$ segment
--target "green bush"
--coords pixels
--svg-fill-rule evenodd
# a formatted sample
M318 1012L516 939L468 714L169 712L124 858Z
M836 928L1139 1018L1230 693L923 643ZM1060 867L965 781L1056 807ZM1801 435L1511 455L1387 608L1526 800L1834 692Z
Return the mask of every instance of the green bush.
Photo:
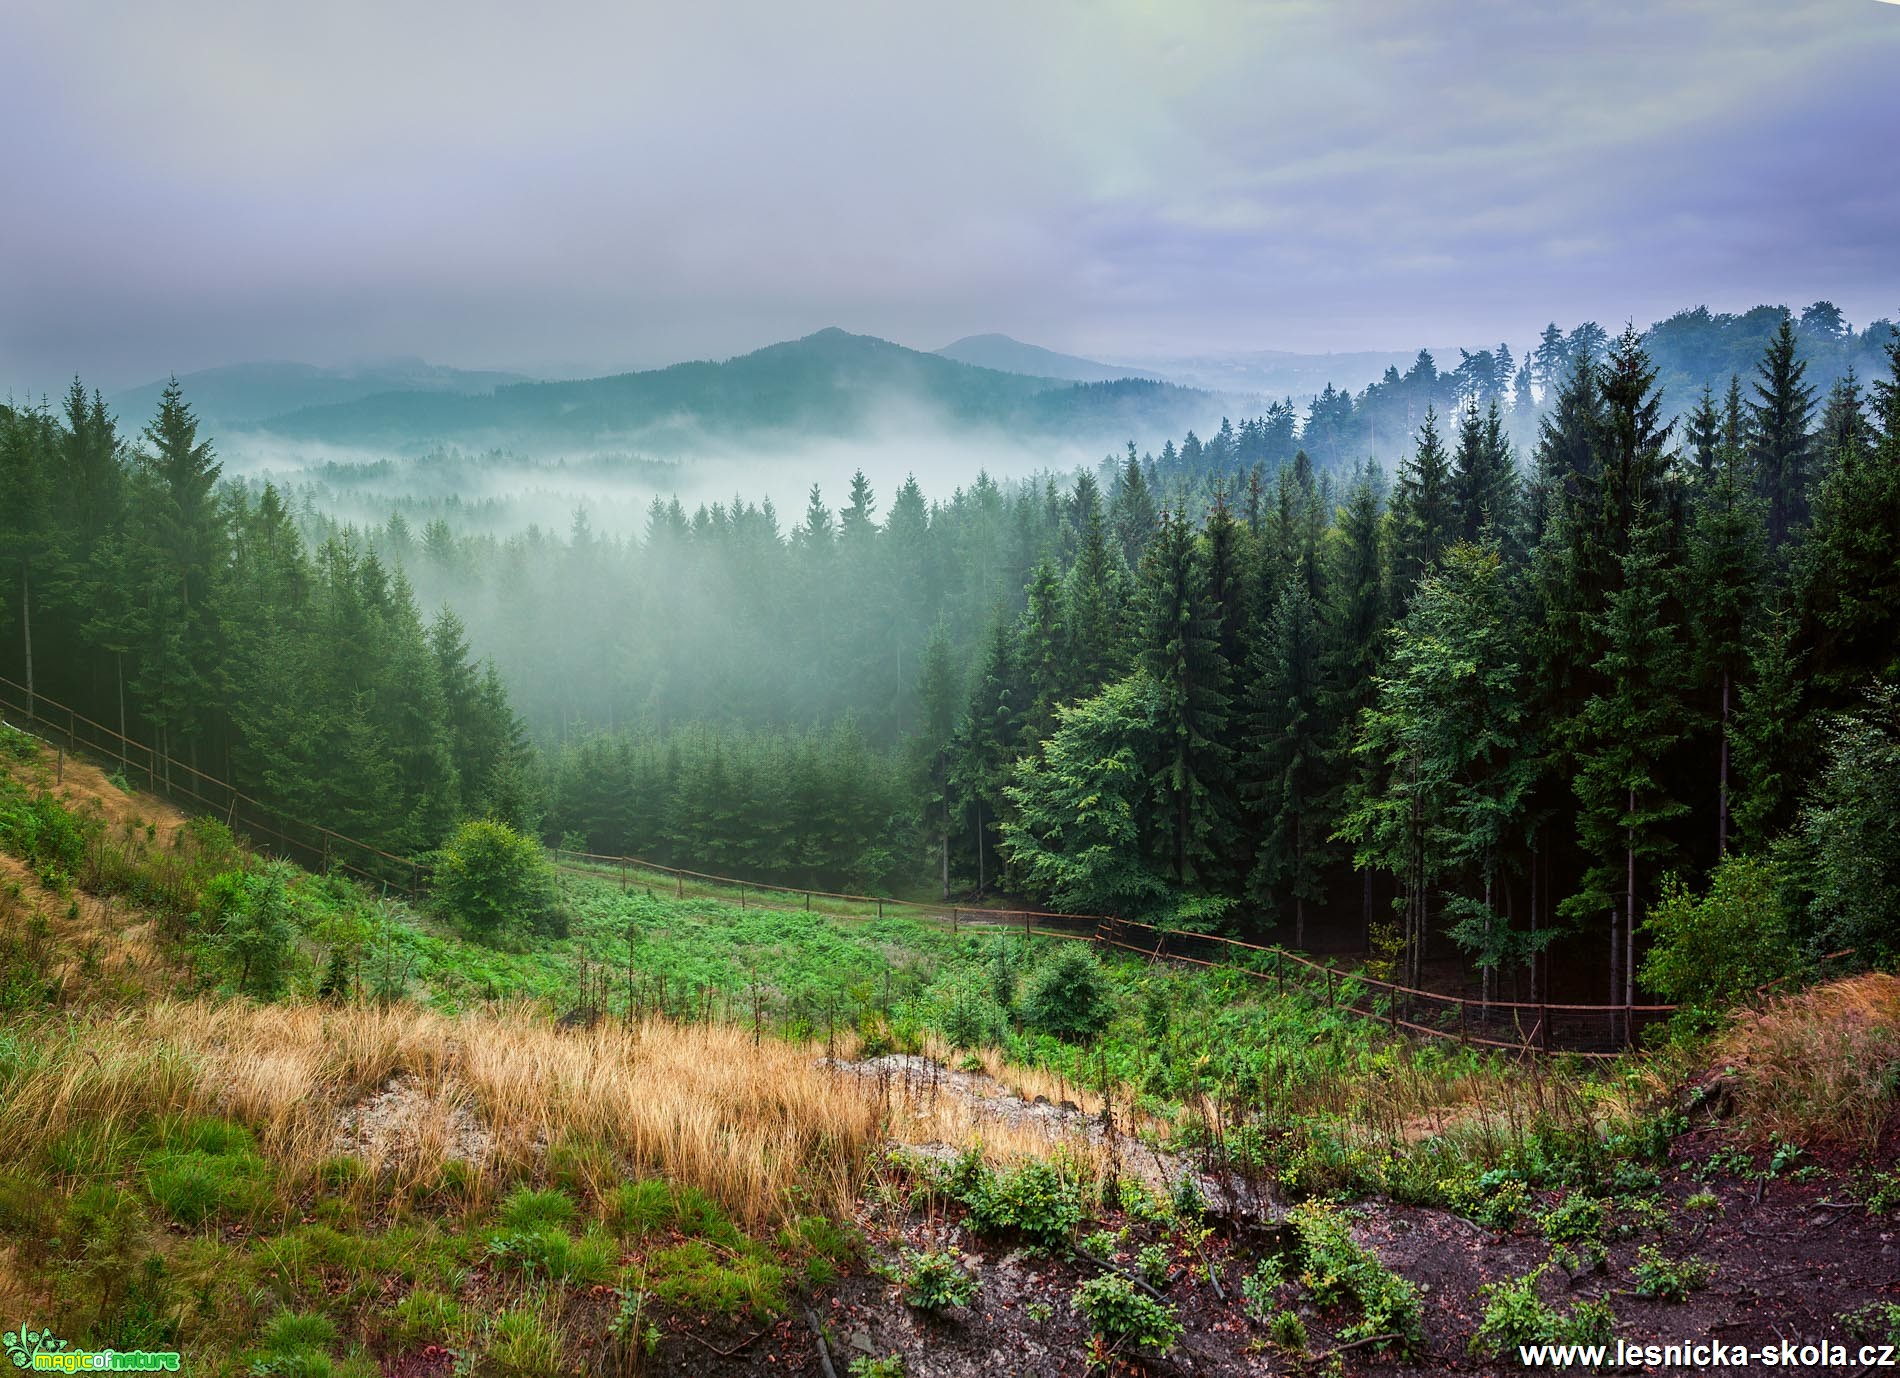
M1253 1272L1242 1279L1243 1310L1248 1317L1258 1323L1267 1323L1274 1313L1277 1306L1279 1289L1286 1283L1283 1259L1277 1255L1260 1260Z
M1470 1343L1470 1352L1498 1357L1515 1353L1520 1346L1543 1344L1606 1344L1611 1339L1614 1317L1605 1302L1583 1302L1564 1315L1547 1306L1538 1295L1538 1283L1548 1267L1547 1263L1520 1277L1488 1284L1480 1289L1479 1300L1485 1307L1481 1324Z
M1360 1319L1337 1332L1342 1340L1351 1341L1391 1334L1401 1350L1410 1351L1422 1341L1421 1306L1417 1292L1410 1282L1387 1269L1372 1251L1352 1240L1346 1218L1330 1203L1315 1200L1298 1206L1288 1215L1301 1244L1304 1262L1303 1281L1321 1306L1341 1305L1359 1309Z
M1023 1001L1023 1016L1031 1028L1070 1042L1087 1041L1107 1027L1112 1011L1107 981L1095 955L1079 943L1066 943L1034 971Z
M1073 1304L1088 1321L1095 1337L1111 1350L1140 1349L1164 1355L1172 1349L1182 1333L1175 1308L1138 1291L1130 1280L1118 1274L1105 1274L1081 1283L1073 1295Z
M1273 1315L1268 1324L1269 1335L1273 1343L1289 1354L1298 1355L1306 1351L1308 1343L1308 1331L1303 1319L1295 1310L1283 1309Z
M1579 1192L1573 1192L1557 1205L1542 1213L1538 1218L1546 1238L1554 1243L1575 1243L1595 1241L1602 1237L1607 1225L1607 1211L1602 1201Z
M1698 897L1676 876L1665 881L1661 898L1652 908L1642 928L1654 940L1640 967L1641 982L1667 1000L1709 1012L1724 1011L1765 983L1792 971L1797 957L1782 899L1783 880L1779 867L1762 857L1731 855L1711 872L1707 894Z
M296 936L295 907L289 884L295 870L284 863L275 863L253 872L234 870L218 874L205 886L197 922L204 938L239 991L271 999L282 992Z
M1015 1234L1037 1249L1054 1250L1068 1243L1084 1216L1081 1188L1056 1165L1042 1160L1027 1160L1002 1174L992 1171L971 1152L952 1169L947 1185L948 1193L968 1207L970 1226L981 1234Z
M1687 1299L1689 1293L1705 1287L1714 1276L1715 1265L1693 1256L1672 1262L1657 1247L1645 1245L1639 1250L1637 1262L1632 1269L1636 1295L1678 1304Z
M904 1250L901 1278L907 1305L926 1311L939 1311L947 1308L968 1306L978 1291L978 1279L961 1265L955 1254L949 1251L919 1251Z
M988 992L967 983L961 983L951 988L943 1004L938 1021L941 1032L953 1047L969 1049L998 1046L1008 1033L1008 1016Z
M439 909L485 939L522 938L529 930L550 929L557 923L553 872L537 842L503 823L492 820L473 820L460 825L436 857L431 891Z

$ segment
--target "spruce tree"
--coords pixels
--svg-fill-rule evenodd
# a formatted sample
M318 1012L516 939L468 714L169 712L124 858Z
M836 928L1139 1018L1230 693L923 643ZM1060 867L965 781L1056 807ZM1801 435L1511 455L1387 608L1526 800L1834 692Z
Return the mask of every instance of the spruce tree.
M1445 549L1457 538L1458 518L1449 462L1438 435L1435 410L1428 407L1412 454L1401 467L1392 501L1394 529L1393 590L1401 612L1409 603L1412 590Z
M1452 504L1457 516L1459 538L1471 542L1479 541L1488 526L1502 537L1516 538L1517 480L1515 465L1503 433L1501 412L1495 400L1482 416L1475 404L1468 406L1461 421L1459 441L1452 472Z
M985 652L972 685L969 708L959 728L952 767L952 782L963 814L969 819L977 891L982 893L996 874L992 861L994 839L1004 803L1003 790L1017 745L1019 731L1015 689L1016 677L1010 624L1000 613L994 619Z
M1108 544L1104 514L1098 504L1085 515L1076 561L1068 573L1065 594L1065 626L1068 636L1067 659L1075 696L1084 698L1098 691L1116 675L1125 661L1125 631L1123 623L1124 584L1122 572Z
M1700 486L1690 541L1691 604L1697 680L1716 726L1718 755L1716 789L1717 855L1726 855L1730 839L1733 724L1739 686L1748 669L1751 631L1760 602L1766 566L1765 525L1741 446L1726 441L1718 424L1714 429L1714 454ZM1706 389L1703 397L1711 421L1717 416Z
M1603 654L1595 667L1605 687L1588 701L1576 725L1578 835L1589 863L1574 894L1563 903L1563 912L1581 923L1605 915L1609 945L1609 1004L1632 1002L1634 935L1644 894L1654 884L1672 848L1667 826L1687 808L1669 793L1666 759L1684 735L1680 696L1685 668L1685 636L1668 618L1671 574L1664 562L1665 530L1641 503L1632 514L1625 550L1619 560L1620 583L1593 621Z
M1325 845L1330 833L1326 812L1330 735L1325 717L1323 635L1318 608L1302 581L1288 580L1266 624L1250 665L1250 748L1243 765L1260 838L1248 882L1249 894L1264 907L1293 914L1295 946L1305 946L1309 906L1324 902Z
M1836 709L1852 707L1867 678L1900 678L1900 340L1888 345L1890 374L1872 385L1873 423L1852 420L1844 402L1830 429L1836 437L1831 461L1816 498L1813 526L1797 557L1797 579L1802 643L1812 649L1808 665L1820 705Z
M1798 357L1792 320L1784 315L1775 339L1769 344L1757 369L1756 401L1750 405L1754 470L1766 505L1770 553L1778 553L1807 524L1811 440L1809 427L1813 406L1814 389L1803 382L1807 364Z
M1141 661L1156 689L1163 765L1160 786L1169 845L1169 866L1176 885L1184 889L1213 886L1228 872L1223 851L1230 837L1231 764L1223 741L1230 711L1228 671L1219 651L1219 621L1208 592L1206 567L1190 524L1181 514L1165 510L1143 562L1145 606Z

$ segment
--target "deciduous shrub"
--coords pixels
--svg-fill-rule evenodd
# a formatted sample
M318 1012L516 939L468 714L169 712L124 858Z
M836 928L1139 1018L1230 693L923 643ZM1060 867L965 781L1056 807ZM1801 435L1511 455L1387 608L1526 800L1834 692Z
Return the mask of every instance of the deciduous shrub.
M437 855L432 892L439 909L485 939L518 938L531 929L552 929L557 923L552 869L536 842L504 823L491 820L472 820L461 825Z
M1538 1294L1538 1283L1549 1265L1545 1264L1517 1278L1509 1278L1481 1287L1478 1297L1485 1307L1481 1324L1470 1342L1471 1353L1495 1356L1514 1355L1520 1346L1543 1344L1604 1344L1611 1338L1615 1318L1605 1302L1584 1302L1561 1314L1545 1304Z
M1360 1311L1360 1318L1337 1332L1345 1342L1386 1335L1402 1350L1413 1350L1421 1340L1421 1305L1414 1285L1385 1267L1375 1254L1351 1238L1347 1218L1328 1202L1313 1201L1295 1208L1288 1216L1300 1241L1305 1266L1301 1278L1321 1306L1342 1306Z
M967 1307L976 1296L978 1285L976 1277L961 1265L955 1254L949 1251L916 1251L904 1250L902 1278L906 1303L921 1310L937 1311L952 1307Z
M1182 1335L1175 1308L1138 1291L1130 1280L1118 1274L1105 1274L1082 1283L1072 1296L1076 1308L1088 1321L1095 1336L1111 1350L1140 1349L1166 1355Z
M1643 927L1654 939L1640 970L1642 982L1665 999L1716 1013L1740 1001L1761 985L1790 971L1797 958L1781 896L1783 878L1774 863L1757 856L1730 856L1712 872L1707 894L1695 896L1679 878L1671 877Z
M998 1174L972 1152L965 1155L953 1168L945 1186L949 1194L968 1208L970 1226L980 1233L1016 1234L1034 1247L1051 1251L1068 1243L1083 1218L1082 1192L1078 1184L1055 1164L1033 1158Z

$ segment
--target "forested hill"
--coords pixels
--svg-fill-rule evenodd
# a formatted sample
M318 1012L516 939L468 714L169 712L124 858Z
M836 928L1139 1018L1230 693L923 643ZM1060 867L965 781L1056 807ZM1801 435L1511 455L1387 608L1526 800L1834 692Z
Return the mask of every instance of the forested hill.
M250 362L206 369L180 375L177 380L207 432L221 436L230 429L254 427L265 419L303 408L340 404L387 392L479 394L499 386L527 381L523 374L449 368L412 358L387 360L348 367L327 367L291 362ZM121 418L149 418L158 410L167 381L160 380L116 393L106 401Z
M978 367L833 328L721 362L690 362L655 370L585 380L518 384L479 396L398 391L332 406L305 408L265 422L265 429L287 437L340 443L412 446L419 442L510 446L527 451L562 445L630 445L664 456L701 444L737 443L783 437L844 438L932 430L989 430L1014 436L1052 438L1099 447L1138 437L1159 437L1218 421L1224 400L1212 394L1141 379L1079 384Z
M1103 382L1132 377L1153 378L1159 376L1152 370L1118 366L1062 353L1022 342L1005 335L992 333L964 337L936 351L939 356L980 367L1018 374L1077 382Z

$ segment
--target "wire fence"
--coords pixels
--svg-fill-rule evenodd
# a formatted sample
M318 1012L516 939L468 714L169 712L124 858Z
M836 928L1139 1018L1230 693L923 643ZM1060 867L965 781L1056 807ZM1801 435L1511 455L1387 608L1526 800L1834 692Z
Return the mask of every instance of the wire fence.
M1479 999L1410 987L1333 966L1285 949L1207 933L1169 929L1113 916L940 904L746 881L667 865L649 859L554 849L550 853L559 869L629 889L667 890L676 898L708 898L752 908L823 913L832 918L867 920L896 915L948 927L953 932L988 929L1042 937L1084 940L1156 961L1234 971L1284 990L1290 976L1332 1007L1386 1024L1396 1032L1521 1053L1571 1053L1589 1057L1615 1057L1636 1041L1643 1029L1669 1018L1677 1007L1664 1004L1600 1005Z
M427 880L427 867L420 860L400 856L319 825L293 818L193 766L0 676L0 711L14 727L25 730L61 750L84 755L115 769L126 780L187 810L216 818L259 850L322 872L338 871L374 886L419 899Z
M625 888L669 889L675 898L709 898L747 908L818 913L837 919L868 921L897 916L962 930L1020 932L1026 936L1084 941L1162 962L1233 971L1284 990L1290 976L1332 1006L1412 1035L1525 1054L1561 1052L1589 1057L1617 1057L1649 1026L1667 1019L1677 1007L1663 1004L1585 1004L1488 1000L1403 986L1282 949L1209 933L1164 928L1114 916L926 902L759 882L685 869L633 856L550 849L550 860L561 870ZM416 900L426 888L430 868L423 860L400 856L274 809L227 783L1 676L0 711L51 745L116 765L122 776L181 806L218 818L260 850L324 872L336 871Z

